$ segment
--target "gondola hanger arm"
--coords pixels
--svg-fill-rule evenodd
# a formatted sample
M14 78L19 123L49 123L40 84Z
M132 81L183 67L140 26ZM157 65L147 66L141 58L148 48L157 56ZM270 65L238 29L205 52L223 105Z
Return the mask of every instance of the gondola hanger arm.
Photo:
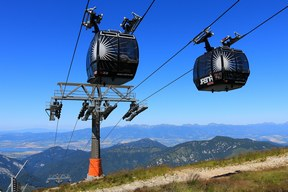
M122 23L119 25L124 29L124 33L130 34L132 35L136 30L147 14L156 0L153 0L150 4L146 11L143 15L142 17L133 12L132 11L133 19L129 20L128 18L124 17L124 19Z

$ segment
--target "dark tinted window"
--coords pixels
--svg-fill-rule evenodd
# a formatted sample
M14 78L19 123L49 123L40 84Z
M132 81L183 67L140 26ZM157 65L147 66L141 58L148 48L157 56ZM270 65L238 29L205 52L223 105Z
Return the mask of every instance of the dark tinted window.
M119 56L120 62L129 63L138 63L139 56L138 47L136 40L134 39L120 37L119 40Z
M199 78L202 78L210 75L211 73L211 53L207 53L207 54L202 55L204 56L199 57L198 62L198 68L197 66L198 70Z
M248 72L249 70L249 65L246 55L243 53L235 53L235 57L237 65L237 71L242 72Z
M197 58L194 65L193 72L193 79L194 81L198 79L198 58Z

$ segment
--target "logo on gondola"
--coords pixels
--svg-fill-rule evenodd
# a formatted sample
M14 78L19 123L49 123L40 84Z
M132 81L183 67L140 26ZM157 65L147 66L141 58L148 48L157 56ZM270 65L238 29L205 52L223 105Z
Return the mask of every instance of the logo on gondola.
M200 85L206 84L210 85L208 84L213 84L213 78L211 74L210 76L200 79Z
M213 53L213 71L216 72L224 70L233 71L235 71L236 67L235 62L233 58L233 53L227 51L223 51L215 50Z
M118 43L117 39L112 37L108 37L102 36L99 43L99 55L100 59L104 60L113 61L113 60L117 60L117 49Z

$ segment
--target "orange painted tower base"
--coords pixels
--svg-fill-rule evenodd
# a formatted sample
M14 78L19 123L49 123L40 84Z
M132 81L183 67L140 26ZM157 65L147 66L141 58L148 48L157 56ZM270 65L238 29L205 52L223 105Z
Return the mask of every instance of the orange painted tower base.
M98 177L102 176L103 172L102 171L101 159L97 158L90 158L90 159L89 167L88 176L93 177Z

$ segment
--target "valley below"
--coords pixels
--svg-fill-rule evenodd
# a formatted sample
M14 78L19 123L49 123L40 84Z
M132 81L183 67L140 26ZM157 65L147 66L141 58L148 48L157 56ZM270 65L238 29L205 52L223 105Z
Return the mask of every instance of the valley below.
M287 146L288 140L288 124L269 124L248 125L242 126L213 124L205 125L184 125L180 126L170 125L159 125L155 126L139 125L126 126L117 128L111 136L104 140L101 140L101 152L102 166L104 174L108 175L123 171L132 170L140 168L149 168L163 166L176 167L215 160L220 160L255 151L263 151ZM33 132L0 132L0 189L6 189L10 182L10 177L15 175L25 161L29 161L19 176L18 181L23 185L27 184L32 189L57 186L58 184L54 182L47 183L47 179L52 176L58 174L69 175L72 183L86 180L90 155L90 145L91 129L88 128L75 131L71 142L69 142L72 132L59 132L55 140L55 133L51 132L45 132L41 133ZM110 131L111 127L101 128L101 138L105 138Z

